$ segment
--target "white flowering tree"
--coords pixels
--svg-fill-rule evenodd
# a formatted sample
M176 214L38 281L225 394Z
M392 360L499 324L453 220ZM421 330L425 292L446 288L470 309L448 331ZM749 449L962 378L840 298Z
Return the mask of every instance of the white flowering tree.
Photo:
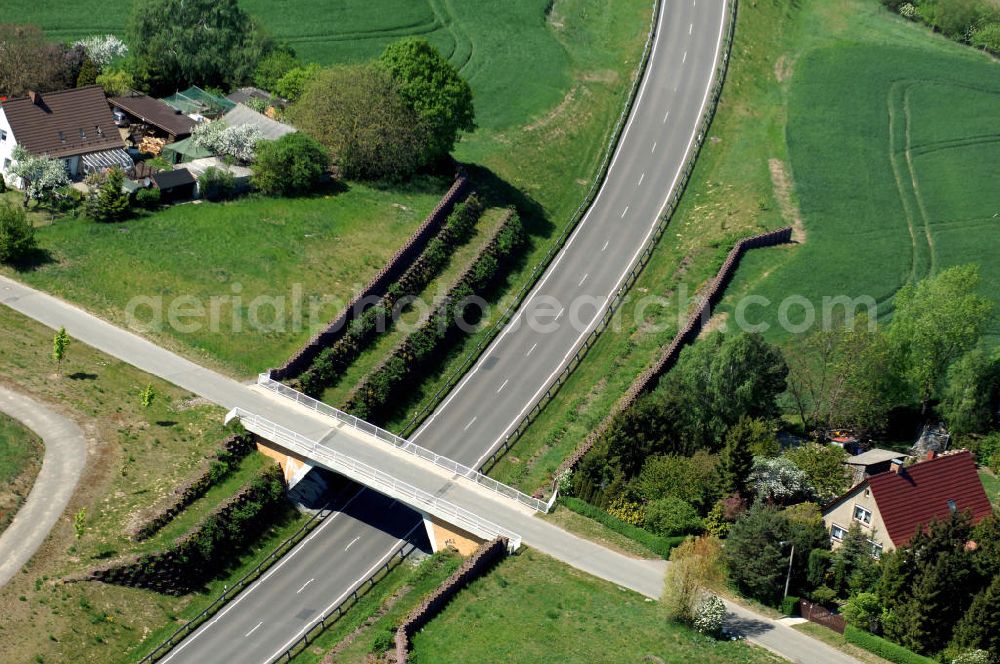
M814 492L813 488L809 482L806 473L785 457L755 457L749 479L749 484L752 488L757 498L770 503L785 503L794 498L810 497Z
M706 594L701 599L697 606L693 620L693 627L698 631L706 635L715 636L721 634L726 614L726 608L724 602L718 596L711 594Z
M30 153L21 146L16 146L12 154L14 163L9 169L9 173L14 177L20 179L24 194L23 204L26 208L30 200L42 201L49 198L55 190L68 184L69 180L63 161L46 156L37 156Z
M242 163L251 163L255 157L257 143L263 139L261 132L254 126L247 124L230 127L219 121L200 124L194 129L193 136L195 144L217 155L223 155L230 156Z
M127 45L116 36L108 34L106 35L94 35L78 41L73 45L82 47L87 55L100 70L106 67L114 58L126 56L128 49Z

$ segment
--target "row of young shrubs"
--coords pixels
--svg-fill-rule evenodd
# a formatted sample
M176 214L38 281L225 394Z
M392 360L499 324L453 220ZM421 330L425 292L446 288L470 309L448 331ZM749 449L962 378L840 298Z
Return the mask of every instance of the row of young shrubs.
M206 494L210 489L218 484L238 468L241 461L255 449L256 439L253 434L242 430L224 440L214 458L208 461L207 466L200 475L175 490L176 499L141 521L128 535L134 541L142 541L152 536L173 520L188 506Z
M288 505L284 498L283 472L276 463L262 470L239 492L205 518L193 531L176 541L168 548L92 570L86 578L114 584L148 589L167 594L178 595L193 591L231 565L238 555L259 538Z
M654 534L644 529L621 520L609 514L603 510L583 500L568 496L564 496L559 499L560 504L575 512L598 522L611 530L628 538L640 544L665 559L669 559L671 550L685 540L686 536L663 537Z
M390 405L407 387L417 383L444 354L455 338L463 334L458 322L474 323L466 317L471 311L469 299L487 293L503 273L513 254L524 242L526 238L520 218L512 208L489 240L447 293L442 301L420 326L405 338L388 357L354 387L345 404L345 409L358 417L377 423L384 420Z
M845 629L844 634L846 641L895 664L936 664L936 660L915 653L904 647L861 629L848 624Z
M324 389L334 384L338 377L380 334L388 329L387 322L392 320L393 310L403 298L415 297L425 289L444 269L455 250L469 241L474 235L476 225L483 211L483 204L474 194L456 206L440 230L423 251L398 280L388 287L385 295L350 323L345 333L331 346L323 350L317 357L310 368L299 377L300 389L311 396L319 397Z

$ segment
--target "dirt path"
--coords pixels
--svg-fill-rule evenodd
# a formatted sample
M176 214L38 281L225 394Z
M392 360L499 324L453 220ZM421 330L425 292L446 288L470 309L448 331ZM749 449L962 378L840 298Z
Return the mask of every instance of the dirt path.
M28 561L44 541L64 510L77 485L86 461L86 444L83 432L76 424L34 399L0 386L0 411L17 420L42 438L45 448L42 467L26 500L8 528L0 536L0 587L6 584Z
M775 196L778 201L782 216L793 228L792 240L798 243L802 243L807 239L800 211L797 205L792 198L793 185L784 163L780 159L772 158L768 163Z

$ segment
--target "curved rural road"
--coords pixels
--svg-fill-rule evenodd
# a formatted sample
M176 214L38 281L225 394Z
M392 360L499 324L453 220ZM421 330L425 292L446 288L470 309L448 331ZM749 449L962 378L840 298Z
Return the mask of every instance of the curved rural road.
M44 443L44 455L42 467L26 500L10 525L0 536L0 587L6 584L29 560L44 541L64 510L77 485L86 461L86 444L83 432L75 423L32 398L0 386L0 411L17 420L41 437Z

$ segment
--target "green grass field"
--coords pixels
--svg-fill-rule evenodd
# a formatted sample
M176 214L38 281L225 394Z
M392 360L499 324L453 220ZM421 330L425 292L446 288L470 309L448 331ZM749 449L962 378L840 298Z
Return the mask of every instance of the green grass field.
M273 36L289 43L303 60L325 64L356 61L376 58L389 43L404 36L417 35L427 39L454 63L475 89L478 125L493 129L520 124L529 116L558 102L570 82L569 61L566 51L547 27L544 13L549 0L524 0L500 4L486 0L384 0L375 4L361 0L348 0L332 3L321 0L298 0L294 3L263 0L242 0L241 7L259 19ZM6 5L5 21L39 24L51 38L68 41L97 33L122 33L133 4L131 0L110 0L100 3L100 12L95 12L93 3L33 3L26 0L14 0ZM533 76L522 76L525 70L532 70Z
M35 434L13 419L0 413L0 533L7 527L28 494L40 469L44 450L42 442Z
M176 206L120 224L100 224L84 219L63 219L38 229L39 245L52 254L52 262L14 275L20 280L75 302L119 324L128 323L129 302L136 297L162 298L162 324L156 330L154 310L147 303L133 309L141 330L153 323L152 335L162 343L193 351L201 361L213 363L241 377L282 363L320 327L333 318L346 301L380 269L436 204L448 184L435 179L418 181L404 190L385 190L357 184L340 193L285 200L256 197L231 202ZM182 321L182 326L169 325L169 303L180 296L197 298L207 315ZM255 308L260 326L253 326L251 304L258 296L283 298L284 325L277 325L273 306L263 301ZM301 300L301 325L295 321L293 303ZM216 324L211 321L212 297L218 302ZM242 298L242 313L234 317L235 297Z
M734 48L722 101L686 192L668 230L632 292L674 295L683 283L690 295L714 273L735 237L793 223L782 202L800 206L807 238L803 245L750 252L745 258L719 310L731 320L736 299L750 293L767 295L776 304L765 312L773 324L778 302L789 293L813 296L874 290L877 298L893 294L909 273L913 248L889 159L888 136L877 129L887 127L889 97L861 97L870 86L892 79L948 78L953 68L955 82L946 93L927 84L910 87L911 155L926 210L935 210L930 223L937 267L980 260L985 291L995 298L997 234L984 231L1000 208L1000 190L987 179L1000 168L999 143L979 139L976 146L927 151L928 147L953 138L957 127L973 136L997 133L997 96L963 88L961 82L978 77L977 88L997 90L1000 68L988 58L886 12L876 0L782 1L740 4ZM638 325L630 305L625 305L621 332L605 332L559 393L491 474L530 492L547 483L553 471L607 413L612 404L670 340L676 327L677 309L649 310ZM792 191L783 198L769 172L772 160L784 165L792 177ZM918 225L923 254L930 256L926 236ZM968 235L960 233L967 225L980 229ZM753 323L762 310L750 309ZM839 67L837 75L822 68Z
M751 663L780 661L768 652L742 642L716 641L666 619L657 603L571 568L531 549L523 549L520 554L509 558L460 593L413 640L414 660L424 664L439 662L582 662Z
M752 291L776 301L789 294L801 294L820 306L822 296L873 296L883 315L891 312L892 296L903 284L924 278L947 266L971 262L981 265L982 292L1000 303L995 285L1000 281L1000 268L994 258L1000 250L1000 191L995 182L1000 163L1000 65L982 55L956 47L950 52L887 40L846 42L806 52L797 63L788 104L788 148L808 240L775 270L773 255L758 254L747 261L747 274L772 270ZM1000 330L995 316L989 332L995 339Z

